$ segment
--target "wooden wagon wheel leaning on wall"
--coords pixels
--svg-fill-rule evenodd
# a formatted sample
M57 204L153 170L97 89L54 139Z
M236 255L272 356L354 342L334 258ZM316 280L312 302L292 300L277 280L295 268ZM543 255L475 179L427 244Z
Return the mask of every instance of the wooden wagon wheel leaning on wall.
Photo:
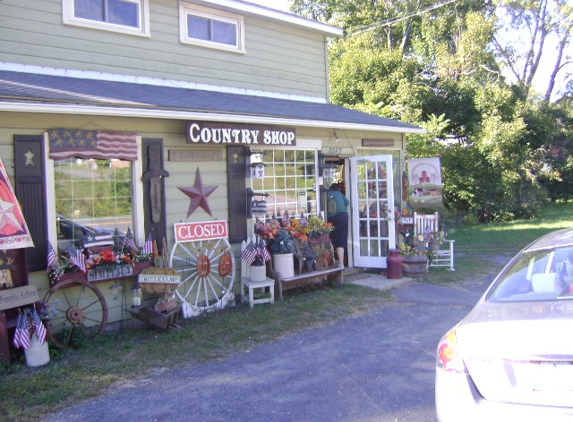
M72 278L58 283L51 287L43 300L47 308L49 318L47 322L48 336L53 345L59 348L69 348L75 346L74 339L94 340L105 331L108 317L108 309L106 301L100 290L93 284L84 280Z
M181 282L175 292L178 298L182 303L182 313L185 318L199 315L203 313L225 308L230 303L234 300L233 288L235 273L234 256L227 238L227 228L226 221L211 221L196 223L183 223L175 225L175 243L170 254L170 267L176 271L181 277Z

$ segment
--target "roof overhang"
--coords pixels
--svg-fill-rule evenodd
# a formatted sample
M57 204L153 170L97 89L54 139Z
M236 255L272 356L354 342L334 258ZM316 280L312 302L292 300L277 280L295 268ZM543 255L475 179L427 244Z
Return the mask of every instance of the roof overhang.
M231 114L172 110L168 110L116 107L81 106L73 104L37 104L25 102L0 102L0 112L42 113L49 114L84 115L135 118L153 118L158 119L181 120L221 121L233 123L246 123L270 125L290 126L347 130L353 130L402 133L413 133L422 134L428 132L424 129L415 127L409 128L381 125L373 125L345 122L336 122L290 118Z
M0 111L9 112L105 116L183 120L198 120L251 123L305 127L403 133L426 133L424 129L414 125L322 102L298 100L265 96L212 91L174 86L143 85L138 83L38 74L0 70Z

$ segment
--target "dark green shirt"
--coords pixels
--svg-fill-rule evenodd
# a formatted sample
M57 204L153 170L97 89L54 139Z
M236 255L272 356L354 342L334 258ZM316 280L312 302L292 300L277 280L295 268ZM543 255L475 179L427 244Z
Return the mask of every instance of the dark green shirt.
M327 217L329 218L340 212L346 212L347 207L349 203L348 199L339 191L335 190L327 191Z

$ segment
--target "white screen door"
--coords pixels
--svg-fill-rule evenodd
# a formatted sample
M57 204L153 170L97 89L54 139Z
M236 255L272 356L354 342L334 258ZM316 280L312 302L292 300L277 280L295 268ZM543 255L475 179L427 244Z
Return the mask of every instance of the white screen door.
M395 248L394 194L393 192L392 155L381 155L379 156L367 156L350 158L350 176L352 185L351 194L352 217L353 251L354 266L370 268L387 268L387 263L386 259L389 249Z

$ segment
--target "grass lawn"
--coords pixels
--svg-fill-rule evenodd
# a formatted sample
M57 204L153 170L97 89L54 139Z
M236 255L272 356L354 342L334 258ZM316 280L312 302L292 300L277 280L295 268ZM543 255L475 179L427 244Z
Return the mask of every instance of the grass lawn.
M66 407L97 395L112 384L127 381L135 375L140 376L165 368L204 362L211 359L223 358L234 352L246 351L260 343L270 341L286 334L331 322L337 319L385 305L393 300L391 293L348 284L334 289L327 288L289 296L271 306L261 305L251 309L245 304L201 317L179 321L184 330L177 332L162 332L142 327L138 324L123 330L110 332L78 350L50 350L51 363L39 368L27 368L22 353L15 356L15 363L10 367L0 366L0 421L32 421L49 412ZM432 283L451 283L471 277L482 277L501 269L480 256L496 254L509 258L521 248L544 233L561 228L573 227L573 204L549 205L537 219L507 223L456 228L455 233L449 236L456 240L456 272L451 272L444 268L432 269L425 280Z

